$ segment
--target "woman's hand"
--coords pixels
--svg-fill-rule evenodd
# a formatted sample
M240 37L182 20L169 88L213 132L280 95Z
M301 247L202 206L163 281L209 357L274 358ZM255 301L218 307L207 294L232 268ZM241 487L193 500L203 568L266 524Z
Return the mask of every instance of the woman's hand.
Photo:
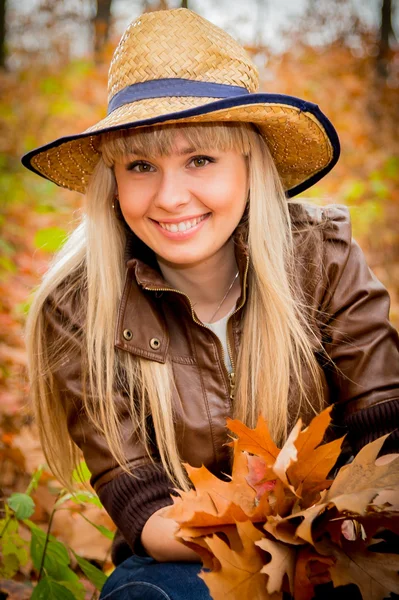
M153 558L159 562L187 561L192 562L201 562L200 556L194 551L175 539L174 535L178 528L178 523L171 519L164 518L162 515L169 507L163 507L154 513L147 521L143 529L141 536L141 542L147 553Z

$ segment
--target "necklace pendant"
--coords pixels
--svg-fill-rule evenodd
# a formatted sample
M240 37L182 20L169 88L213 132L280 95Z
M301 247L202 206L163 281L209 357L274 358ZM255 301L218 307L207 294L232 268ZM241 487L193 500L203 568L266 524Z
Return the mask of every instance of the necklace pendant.
M217 308L210 320L209 322L212 323L216 315L224 302L229 294L239 274L239 272L237 271L227 291Z

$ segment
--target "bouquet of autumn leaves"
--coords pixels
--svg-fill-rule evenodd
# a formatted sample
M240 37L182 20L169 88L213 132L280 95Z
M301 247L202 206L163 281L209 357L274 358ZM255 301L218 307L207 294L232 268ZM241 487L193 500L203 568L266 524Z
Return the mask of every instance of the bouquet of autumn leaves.
M297 600L311 600L315 595L315 585L331 582L334 587L356 583L364 600L381 600L399 591L399 555L385 548L380 536L390 534L393 539L399 534L399 453L376 458L387 436L380 438L364 447L350 464L343 466L333 481L326 478L339 456L343 438L322 445L323 437L331 419L329 409L325 409L304 430L299 419L281 450L274 444L264 420L261 416L255 429L250 429L237 420L228 419L226 426L239 437L229 444L235 451L230 481L222 481L204 467L196 468L184 464L194 488L173 498L174 503L163 515L178 522L177 539L200 554L204 567L199 576L204 580L214 600L279 600L290 596Z

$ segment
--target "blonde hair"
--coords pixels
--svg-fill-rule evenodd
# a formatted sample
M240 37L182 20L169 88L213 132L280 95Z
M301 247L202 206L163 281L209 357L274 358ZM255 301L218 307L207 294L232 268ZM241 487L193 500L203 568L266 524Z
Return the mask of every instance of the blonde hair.
M176 443L172 400L174 382L170 364L150 361L114 348L114 333L125 274L124 251L128 233L126 223L115 218L112 206L116 185L112 167L116 158L126 155L134 145L136 151L156 156L171 153L177 130L195 147L201 146L227 151L233 148L248 157L250 197L248 213L238 227L249 247L248 297L243 318L243 332L238 359L236 391L233 416L254 428L259 413L265 416L277 444L285 440L292 421L307 403L315 413L322 407L323 397L319 369L314 353L314 339L306 316L306 305L297 286L292 229L288 204L281 181L265 141L255 125L243 123L207 123L156 126L108 133L101 136L101 157L93 174L85 199L85 210L81 222L55 257L35 296L27 322L27 343L32 396L43 448L50 467L62 483L70 488L70 473L79 460L79 451L68 435L66 417L55 373L76 343L82 349L83 405L85 416L104 437L115 460L125 471L129 471L125 459L114 391L118 390L126 396L131 420L152 462L151 444L146 424L150 414L153 421L156 444L163 467L175 485L187 490L188 484ZM43 308L53 294L59 307L66 298L73 299L80 328L66 320L62 327L71 329L67 345L55 342L49 347ZM304 382L305 369L310 372L317 395L311 398ZM288 407L289 389L293 381L297 387L297 405Z

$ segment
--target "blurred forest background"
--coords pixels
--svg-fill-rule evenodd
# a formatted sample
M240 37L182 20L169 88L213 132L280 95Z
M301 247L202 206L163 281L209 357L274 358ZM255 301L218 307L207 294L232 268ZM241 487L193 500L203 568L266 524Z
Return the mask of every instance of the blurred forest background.
M399 43L399 7L394 0L246 0L217 0L157 1L95 0L0 0L0 300L0 503L13 492L25 490L31 475L43 459L30 413L23 328L32 290L45 272L52 255L79 220L82 199L79 195L62 189L22 168L19 157L26 151L63 135L80 132L105 116L107 73L112 52L128 22L143 12L185 6L224 28L245 46L259 69L262 91L277 92L297 96L318 104L337 128L342 146L340 161L331 173L303 195L320 204L335 202L347 204L352 212L354 235L364 249L370 265L391 294L391 321L399 327ZM76 510L58 512L52 523L52 532L88 559L110 566L107 556L110 541L79 517ZM34 494L36 507L32 520L43 526L47 525L58 490L57 483L48 474L42 477ZM32 564L28 559L6 586L0 564L0 598L18 598L29 598L32 590L25 582L33 578ZM81 509L88 518L113 529L110 521L102 510L92 504ZM95 598L88 584L86 598Z

